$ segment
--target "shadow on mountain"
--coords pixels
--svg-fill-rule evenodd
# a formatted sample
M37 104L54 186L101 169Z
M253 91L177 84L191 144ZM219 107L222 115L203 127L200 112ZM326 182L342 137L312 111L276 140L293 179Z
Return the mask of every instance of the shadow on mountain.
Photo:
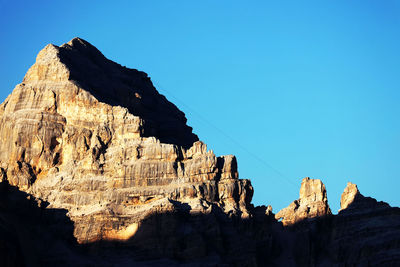
M89 43L79 38L75 38L69 43L61 46L59 52L60 60L70 69L70 79L78 84L78 86L89 92L101 102L115 106L121 106L127 108L131 114L138 116L144 119L143 131L142 135L146 137L153 136L157 137L161 142L179 145L187 148L191 147L194 142L198 141L198 137L192 133L192 128L186 125L187 120L184 113L162 95L157 92L147 74L137 70L124 67L108 59L96 48Z
M20 191L15 187L11 186L6 182L1 182L0 188L0 266L56 266L58 263L70 258L73 263L75 255L70 248L77 244L73 236L73 224L66 215L67 210L46 208L49 203L34 200L30 195Z
M400 208L394 207L390 207L386 202L379 202L372 198L357 194L353 202L345 209L341 211L336 215L330 215L304 220L299 222L294 225L286 227L280 236L281 242L286 236L287 240L284 253L293 255L293 263L297 266L400 266Z
M400 263L400 208L390 208L387 204L361 196L345 210L336 215L304 220L290 227L284 227L270 215L265 207L257 207L252 210L253 216L247 220L229 216L214 206L208 214L194 214L189 206L176 201L176 212L154 213L143 220L134 236L124 241L108 241L104 240L86 244L77 244L73 234L73 222L68 218L66 210L46 208L49 203L33 200L31 196L3 182L0 186L0 266L190 266L284 266L333 266L338 265L359 266L395 266ZM360 204L367 201L368 205Z
M196 265L207 266L211 265L244 266L265 265L278 256L280 250L270 227L274 223L271 216L260 215L248 220L243 220L239 218L230 218L219 209L215 208L208 214L190 214L190 208L184 204L177 202L178 207L176 212L168 213L155 213L144 219L135 235L127 241L101 241L78 245L73 235L73 222L68 218L66 210L46 208L49 203L33 200L31 196L3 182L0 186L0 237L0 266L131 266Z
M138 230L133 237L125 241L107 241L103 240L82 246L88 253L92 252L97 255L103 255L104 262L115 263L119 266L139 265L174 266L180 265L201 266L267 266L278 256L280 250L270 227L274 222L270 216L261 216L251 219L230 218L218 209L213 209L209 214L192 214L189 209L184 208L173 212L152 214L142 221Z
M329 246L335 262L345 262L349 265L378 266L400 266L400 208L396 207L392 207L388 204L370 197L366 197L359 193L355 197L354 201L345 209L341 211L334 218L332 222L332 229Z

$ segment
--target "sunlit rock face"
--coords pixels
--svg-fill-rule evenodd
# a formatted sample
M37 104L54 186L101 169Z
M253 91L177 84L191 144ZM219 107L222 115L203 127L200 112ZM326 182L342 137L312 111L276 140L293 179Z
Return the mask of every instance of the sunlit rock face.
M348 206L354 202L356 196L360 194L356 184L354 184L350 182L349 181L341 196L340 205L340 209L339 211L346 209Z
M325 186L319 179L311 179L307 177L302 180L300 191L300 198L292 203L287 207L278 212L275 216L276 219L282 219L283 225L292 225L305 219L318 217L322 217L331 214L327 199L327 195L326 191Z
M250 181L238 179L237 164L234 156L217 157L198 138L186 124L185 114L156 91L147 75L143 72L123 67L107 59L92 45L82 39L76 38L61 46L48 45L38 54L35 64L29 69L23 80L0 106L0 179L50 203L50 208L61 208L69 210L68 214L75 224L74 235L82 243L105 239L126 239L132 236L141 220L154 212L175 210L172 200L189 204L191 212L206 213L214 204L227 214L242 217L249 216L248 207L252 198L253 190Z

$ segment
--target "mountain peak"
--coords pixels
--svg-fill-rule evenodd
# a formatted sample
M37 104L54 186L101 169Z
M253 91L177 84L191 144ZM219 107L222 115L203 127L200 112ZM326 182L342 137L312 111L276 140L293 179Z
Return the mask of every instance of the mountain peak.
M107 59L97 48L82 38L76 37L60 46L52 44L46 45L37 55L35 64L30 68L24 78L24 81L34 81L43 80L62 81L74 80L78 81L84 77L87 77L88 72L93 72L93 64L100 71L102 68L105 73L109 70L110 65L120 66L120 65Z
M87 41L81 38L77 37L75 37L68 42L60 46L61 50L65 49L68 50L72 50L80 53L81 55L80 56L84 55L89 56L94 56L99 57L103 60L107 60L106 59L102 53L93 45Z
M92 45L87 41L79 37L75 37L68 42L63 45L68 45L72 47L77 46L88 46L95 47Z
M249 217L253 192L250 181L238 179L236 159L232 156L218 157L201 142L188 126L183 112L157 92L146 73L133 69L126 68L106 58L96 48L80 38L75 38L62 46L48 45L39 52L37 59L26 75L23 83L16 86L12 93L0 107L0 139L5 141L0 143L0 181L5 181L50 203L52 208L67 209L74 223L74 236L81 243L103 240L126 240L134 235L139 222L145 219L147 215L161 209L166 212L186 207L195 212L209 212L218 205L223 213L243 217Z
M75 86L91 95L98 101L109 105L127 108L131 114L139 117L143 120L142 135L146 137L153 136L162 142L176 144L189 148L199 138L192 131L191 127L187 126L185 114L163 96L158 93L147 74L141 71L124 67L106 58L95 46L78 37L60 46L49 44L40 51L34 64L28 71L24 78L23 83L55 83L64 83Z

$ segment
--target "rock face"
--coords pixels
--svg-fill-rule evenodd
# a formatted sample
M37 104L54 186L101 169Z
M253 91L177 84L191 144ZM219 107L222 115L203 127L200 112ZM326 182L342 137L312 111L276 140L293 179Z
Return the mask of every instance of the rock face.
M298 253L298 262L307 265L313 264L317 265L340 266L398 266L400 262L400 209L391 207L387 203L379 202L372 198L363 196L359 191L355 184L349 183L342 194L341 205L341 209L338 215L322 218L309 224L304 228L297 232L297 242L296 246L309 247L309 252L303 250L302 253ZM310 258L304 256L308 254Z
M316 212L312 213L300 213L296 210L286 208L278 213L277 217L286 216L286 225L291 226L275 232L281 251L279 258L275 261L278 265L287 266L398 266L400 262L400 209L391 207L387 203L379 202L374 199L362 195L355 184L349 183L342 194L341 205L341 211L336 215L331 215L327 206L321 211L327 211L315 216ZM310 211L314 201L323 202L325 189L320 181L306 178L302 182L303 193L298 202L307 196L321 196L309 198ZM297 219L297 223L292 222Z
M333 261L348 265L371 266L398 266L400 263L400 208L394 207L390 207L386 202L379 202L372 198L363 196L359 191L355 184L348 183L342 195L341 202L341 209L338 215L334 217L331 223L331 233L329 242L326 246L330 248L330 256Z
M291 225L309 218L321 217L332 214L328 204L326 191L325 186L319 179L311 179L307 177L302 180L300 191L300 198L291 203L288 207L281 210L275 216L276 219L282 219L283 225Z
M340 209L339 211L343 210L349 207L349 205L353 203L357 195L361 194L360 193L357 187L357 185L350 182L349 181L341 196L340 205Z
M175 209L172 201L180 201L188 204L193 212L205 212L214 204L227 213L246 217L253 192L250 180L238 180L237 164L234 156L216 157L192 132L192 128L186 125L185 115L155 90L148 76L143 72L123 67L107 59L92 45L82 39L76 38L61 46L47 45L38 55L35 63L29 70L22 81L0 107L0 140L7 140L0 143L0 155L1 179L49 203L51 208L66 209L75 225L75 236L80 243L102 240L127 239L134 235L139 223L148 215L157 211L167 211Z
M48 45L38 54L36 62L28 71L23 81L0 106L0 266L180 266L184 265L207 266L400 266L400 209L361 195L356 185L349 183L342 195L340 213L332 216L328 203L325 186L320 180L304 178L301 184L300 198L274 216L271 206L254 207L251 203L253 188L249 180L239 179L236 158L231 155L218 157L201 142L186 123L185 114L156 91L146 73L123 67L107 59L94 47L82 39L76 38L61 46Z

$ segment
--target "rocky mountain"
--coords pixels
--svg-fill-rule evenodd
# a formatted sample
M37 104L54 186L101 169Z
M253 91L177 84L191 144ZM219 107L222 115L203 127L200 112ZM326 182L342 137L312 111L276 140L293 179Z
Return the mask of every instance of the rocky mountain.
M274 216L271 206L254 207L251 203L253 189L250 180L239 179L236 159L233 155L217 156L203 144L187 125L184 113L156 91L148 75L135 69L129 69L109 60L91 44L78 37L60 46L48 45L38 54L35 64L29 69L23 80L0 106L0 249L0 266L162 266L166 265L231 266L261 266L278 265L299 266L400 265L400 210L361 195L355 185L349 184L342 195L341 210L338 215L332 215L328 202L325 187L321 181L308 178L302 179L300 198Z

